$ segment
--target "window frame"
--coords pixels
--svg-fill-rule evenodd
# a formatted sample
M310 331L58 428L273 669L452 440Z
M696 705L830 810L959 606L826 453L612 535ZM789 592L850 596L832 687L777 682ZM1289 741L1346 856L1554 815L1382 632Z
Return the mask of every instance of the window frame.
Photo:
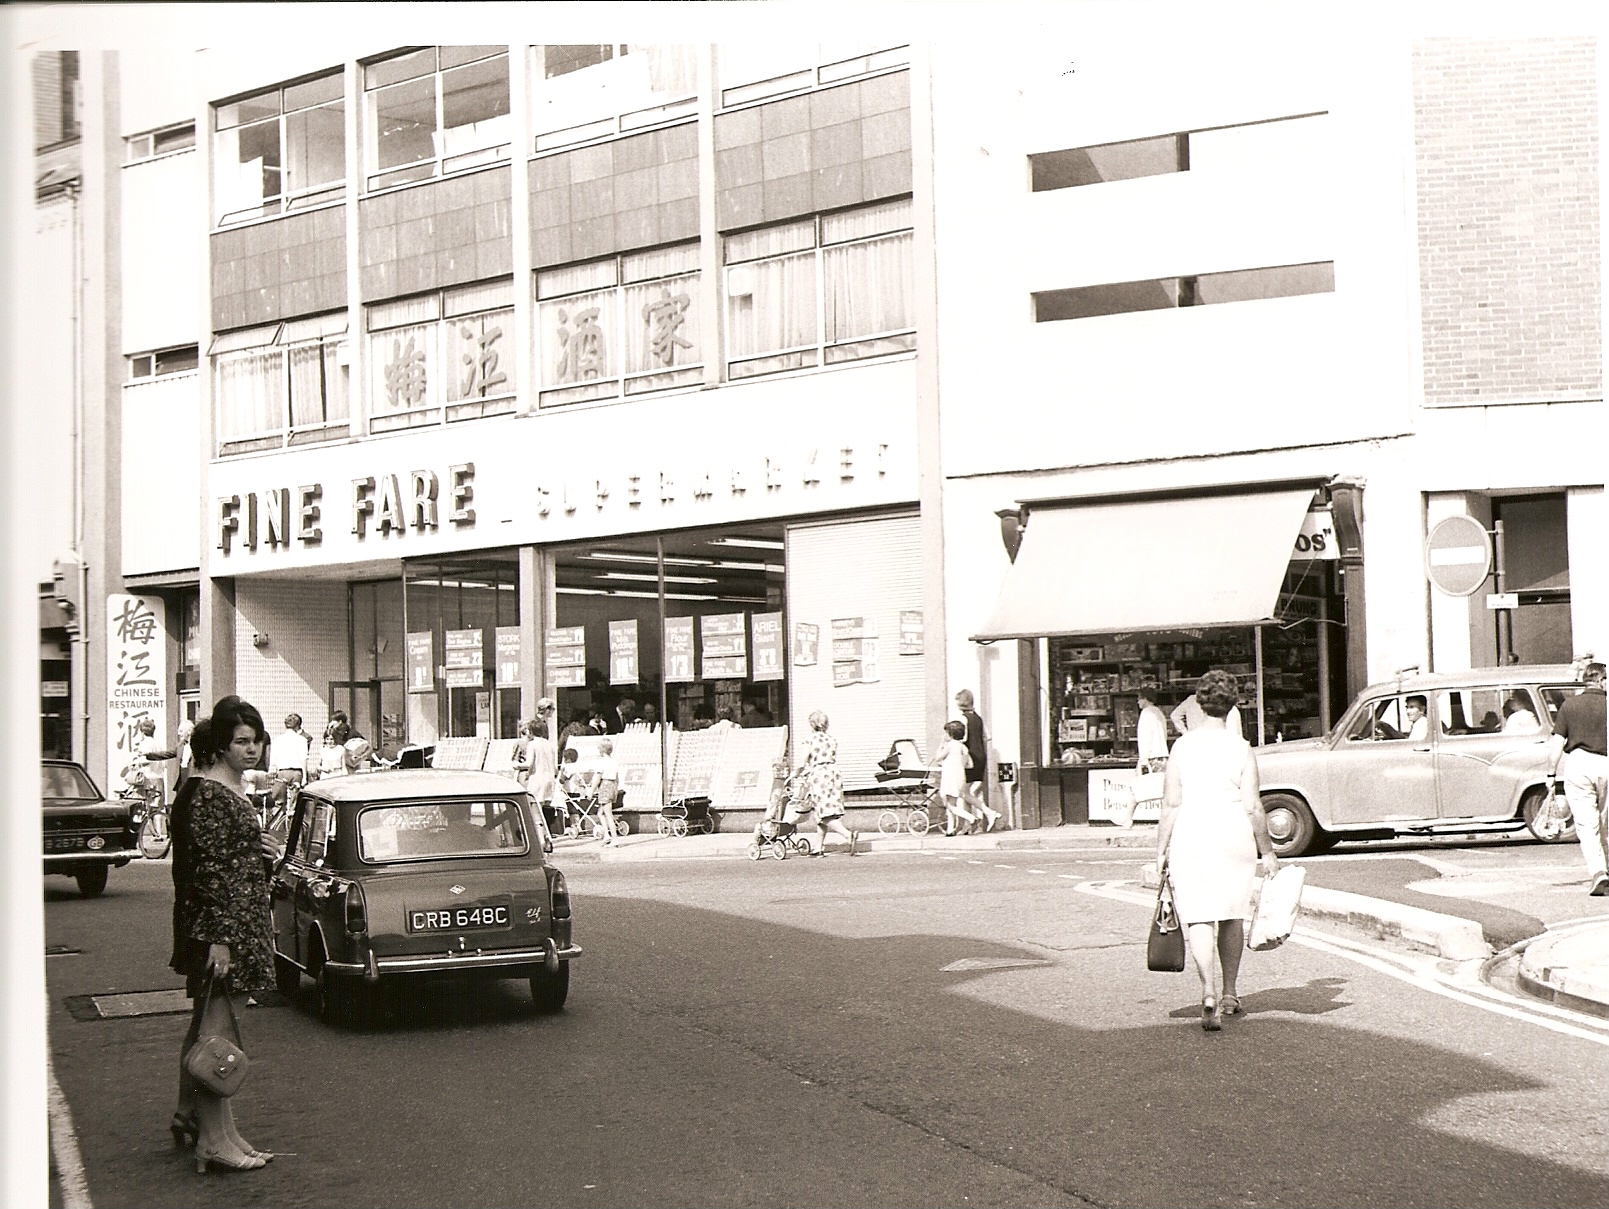
M350 339L345 312L332 312L327 315L288 321L215 337L208 359L212 382L215 457L221 457L340 440L351 433L352 399L350 375ZM281 385L279 428L225 438L221 437L220 411L227 401L218 379L219 371L232 359L243 360L275 354L279 357L278 378ZM336 365L344 369L346 416L298 426L294 421L294 381L291 353L297 349L333 347ZM330 396L325 390L322 411L328 416ZM261 340L252 333L263 333Z
M510 45L503 45L491 54L442 66L442 45L406 47L394 53L361 62L359 86L362 108L362 192L366 196L466 172L511 159L513 144L512 74L514 61ZM504 99L505 139L468 150L449 151L446 146L446 75L503 59L505 90ZM378 131L378 108L381 95L389 90L404 87L429 77L434 89L434 126L431 132L432 155L382 168L378 162L381 143ZM370 84L369 73L378 67L428 50L433 54L434 66L428 71L399 80Z
M192 120L156 128L125 137L125 156L122 166L126 166L195 150L196 146L196 123ZM190 142L158 149L157 143L165 137L182 137L187 130ZM144 150L139 150L143 142Z
M294 210L299 211L344 202L348 172L345 115L345 68L338 68L308 75L213 104L211 108L212 171L214 226L220 228L279 217ZM225 162L219 152L219 139L232 132L270 124L275 123L280 161L277 167L279 192L272 198L265 196L256 206L221 212L217 186L219 166ZM340 172L335 178L290 189L288 119L320 109L337 109L341 115ZM223 110L271 95L276 96L277 112L272 115L222 126L219 115ZM338 96L286 109L285 93L331 78L340 81Z
M516 310L512 276L436 290L373 304L365 308L363 333L370 354L369 379L365 386L369 432L373 434L427 427L517 413L518 405ZM451 383L456 381L458 345L451 328L470 320L482 320L495 315L507 315L503 335L508 338L492 367L501 375L500 389L473 397L452 398ZM425 402L415 406L381 407L380 398L386 391L383 378L392 362L375 350L387 339L401 339L395 333L419 329L428 330L428 345L416 352L426 360ZM428 315L406 318L404 312L410 306L428 306ZM501 291L495 301L483 296ZM475 305L477 292L483 295L481 305Z
M137 384L199 371L200 367L199 345L168 346L158 349L127 355L129 374L127 382ZM191 353L192 363L175 368L164 368L162 358ZM144 373L139 372L139 366L142 362L148 365Z

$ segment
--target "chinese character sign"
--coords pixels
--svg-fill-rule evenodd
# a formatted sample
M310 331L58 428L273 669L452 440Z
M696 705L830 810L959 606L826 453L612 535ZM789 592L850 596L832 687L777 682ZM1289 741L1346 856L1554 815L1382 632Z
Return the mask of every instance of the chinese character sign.
M428 391L428 363L425 349L431 329L424 327L382 334L376 340L383 379L383 403L381 410L392 412L416 409L425 405Z
M610 377L606 331L600 321L602 314L601 307L581 305L558 309L556 334L559 350L556 372L556 382L567 384L587 382Z
M504 338L512 322L513 311L499 311L455 320L450 325L450 335L457 372L450 386L449 401L471 400L512 393L514 389L509 373L513 357Z
M779 681L784 679L783 656L783 635L782 614L778 612L754 614L751 619L753 662L753 680L758 681Z
M129 785L125 773L137 752L140 739L139 722L148 717L155 723L157 744L165 744L168 727L167 682L165 634L161 620L161 598L112 593L107 600L108 765L106 779L109 793L115 793Z

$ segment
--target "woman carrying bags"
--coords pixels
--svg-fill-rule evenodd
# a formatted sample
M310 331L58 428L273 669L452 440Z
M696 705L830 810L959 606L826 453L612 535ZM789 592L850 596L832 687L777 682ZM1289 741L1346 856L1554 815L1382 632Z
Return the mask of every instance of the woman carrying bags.
M274 1156L248 1144L236 1129L230 1096L216 1093L198 1079L188 1059L199 1039L239 1040L235 1001L273 985L271 916L264 857L278 850L266 841L243 777L258 764L266 734L260 712L237 696L221 698L209 719L198 722L190 740L197 767L172 815L174 892L172 969L186 977L186 990L196 1005L181 1050L178 1101L170 1126L176 1146L193 1143L198 1174L213 1166L242 1172L262 1167Z
M1178 917L1186 929L1188 948L1202 983L1202 1028L1208 1031L1220 1030L1222 1016L1242 1013L1236 982L1260 853L1265 874L1274 875L1276 862L1260 798L1258 765L1248 742L1225 728L1225 719L1239 698L1237 682L1230 674L1214 668L1202 677L1194 695L1203 715L1174 745L1167 763L1158 838L1157 865L1170 882Z

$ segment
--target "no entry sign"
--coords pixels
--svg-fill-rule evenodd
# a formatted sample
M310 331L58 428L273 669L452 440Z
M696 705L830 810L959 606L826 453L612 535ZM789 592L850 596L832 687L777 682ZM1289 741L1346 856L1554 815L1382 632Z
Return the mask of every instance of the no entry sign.
M1466 515L1454 515L1442 519L1433 526L1426 543L1426 570L1431 583L1445 594L1463 597L1477 592L1486 582L1491 570L1491 546L1486 529L1480 522Z

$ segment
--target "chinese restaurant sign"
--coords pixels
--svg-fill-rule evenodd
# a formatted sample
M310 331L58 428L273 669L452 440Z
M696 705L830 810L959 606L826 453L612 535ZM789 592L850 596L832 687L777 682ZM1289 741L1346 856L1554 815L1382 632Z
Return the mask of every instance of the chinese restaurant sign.
M167 684L164 629L161 623L161 598L112 593L107 599L108 766L106 780L108 793L115 794L129 784L124 775L140 742L138 723L148 717L156 726L155 738L159 747L167 743Z

